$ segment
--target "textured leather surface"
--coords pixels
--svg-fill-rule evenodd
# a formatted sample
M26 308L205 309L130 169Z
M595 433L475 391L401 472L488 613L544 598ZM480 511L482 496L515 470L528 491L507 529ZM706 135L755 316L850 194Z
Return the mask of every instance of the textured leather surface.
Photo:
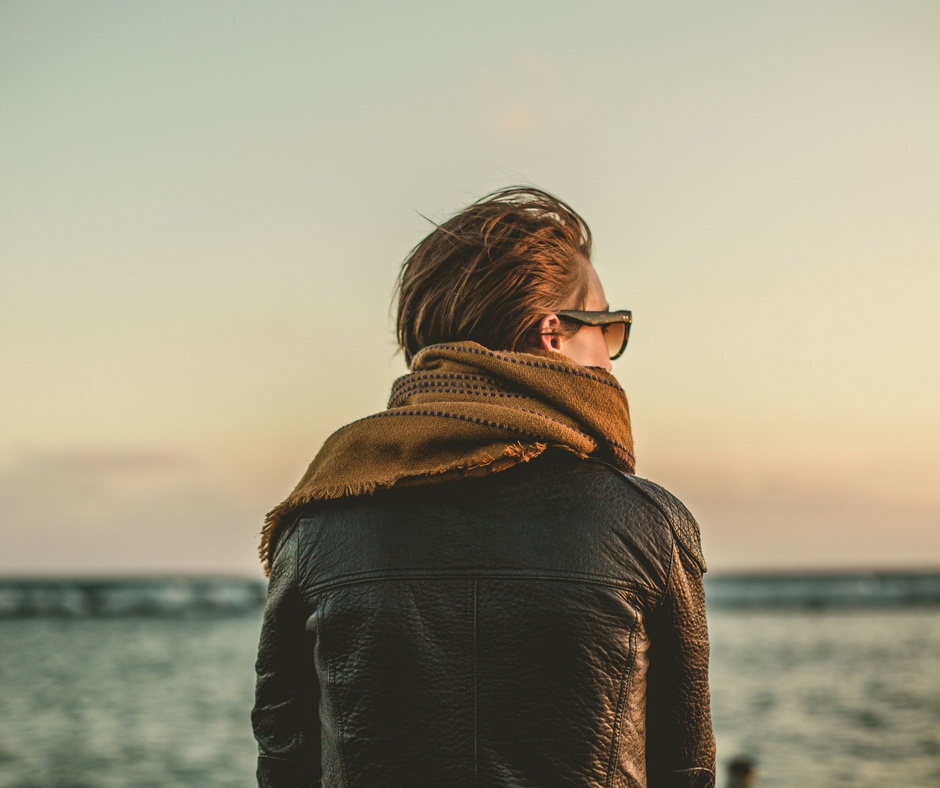
M529 463L491 476L334 501L306 509L282 537L275 556L257 664L258 680L253 722L260 749L258 776L260 786L705 786L714 784L714 748L708 700L708 645L700 567L677 536L695 522L675 519L681 505L658 486L653 493L608 467L561 452L551 452Z
M702 549L699 528L694 518L686 507L677 499L660 486L648 480L633 476L623 475L626 480L640 489L660 507L670 524L674 534L680 545L694 560L703 574L706 570L706 565Z

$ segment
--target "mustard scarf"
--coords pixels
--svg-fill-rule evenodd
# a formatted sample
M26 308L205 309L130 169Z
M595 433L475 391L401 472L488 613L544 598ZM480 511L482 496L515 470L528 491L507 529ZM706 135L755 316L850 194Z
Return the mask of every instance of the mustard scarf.
M278 531L298 509L312 502L373 493L376 489L433 483L501 471L537 456L550 447L564 448L582 457L597 457L632 475L635 467L629 411L625 393L613 375L599 368L581 366L554 352L536 350L525 352L493 351L471 341L425 347L412 359L412 371L393 384L388 409L345 426L329 437L290 496L266 516L259 553L268 574Z

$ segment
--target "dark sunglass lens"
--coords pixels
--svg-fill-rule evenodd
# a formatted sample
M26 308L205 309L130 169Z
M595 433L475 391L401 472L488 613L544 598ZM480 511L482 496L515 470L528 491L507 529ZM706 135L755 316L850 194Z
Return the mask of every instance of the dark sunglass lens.
M626 338L627 325L624 323L611 323L604 326L604 332L609 354L612 360L621 354Z

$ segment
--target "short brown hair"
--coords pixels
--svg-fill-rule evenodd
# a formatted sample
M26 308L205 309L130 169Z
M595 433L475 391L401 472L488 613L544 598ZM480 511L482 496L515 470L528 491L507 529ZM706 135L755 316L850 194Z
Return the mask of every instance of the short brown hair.
M470 340L494 350L517 350L532 342L532 333L542 316L562 308L581 308L587 295L588 281L585 267L590 264L592 235L585 221L565 203L540 189L525 187L508 187L483 197L436 228L407 255L398 277L398 340L408 363L421 348L432 344Z

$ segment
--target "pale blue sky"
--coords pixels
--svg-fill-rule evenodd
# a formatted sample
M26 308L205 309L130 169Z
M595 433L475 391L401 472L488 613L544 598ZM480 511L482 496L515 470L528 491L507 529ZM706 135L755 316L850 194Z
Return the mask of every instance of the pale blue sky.
M388 303L399 261L429 229L420 213L439 220L487 191L512 183L536 183L572 203L596 233L595 263L613 306L635 311L632 345L614 369L631 398L640 472L683 496L699 519L713 568L940 565L940 338L935 311L940 289L940 6L932 2L724 3L118 3L3 4L0 9L0 553L1 572L256 571L253 550L263 514L289 491L325 436L342 424L383 407L390 383L405 367L395 350Z

